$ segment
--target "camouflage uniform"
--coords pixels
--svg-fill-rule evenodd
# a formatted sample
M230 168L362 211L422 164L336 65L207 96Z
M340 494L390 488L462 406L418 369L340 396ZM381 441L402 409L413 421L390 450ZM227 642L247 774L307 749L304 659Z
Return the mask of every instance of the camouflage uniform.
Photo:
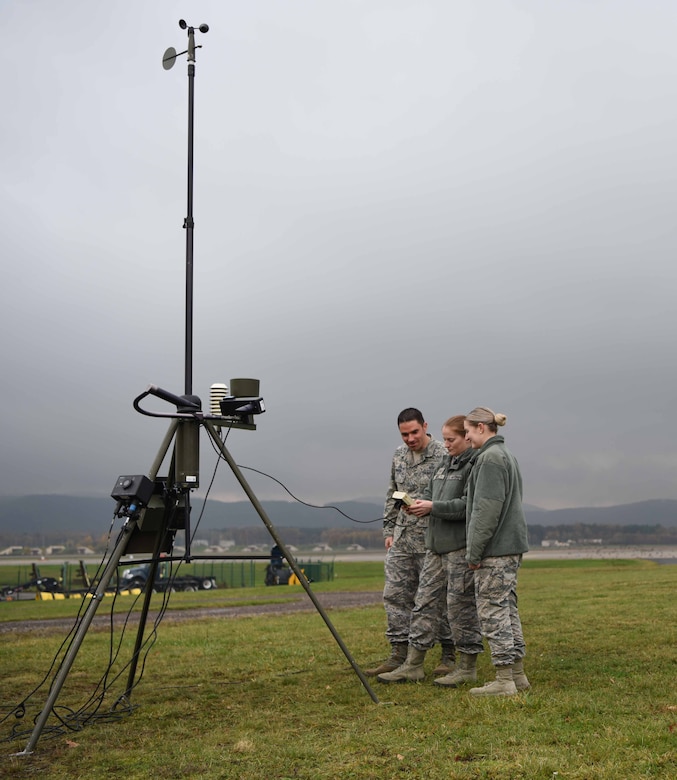
M466 481L476 455L473 450L469 449L460 456L452 457L446 454L435 471L421 498L433 502L425 535L426 555L417 590L410 628L409 643L419 650L429 650L437 640L448 647L453 647L455 627L449 626L452 615L447 606L448 580L447 553L465 546L465 500L463 496ZM464 569L468 570L467 564L463 558ZM481 636L477 627L480 644ZM474 590L472 599L474 607Z
M518 613L516 588L518 571L522 558L522 554L483 558L480 569L474 570L474 576L478 614L483 634L487 639L491 653L493 666L502 666L511 664L525 657L525 645L520 618Z
M474 579L476 572L469 568L466 558L466 548L462 547L445 555L448 576L447 589L447 599L448 617L452 630L456 650L467 655L475 655L483 652L483 646L482 635L478 618Z
M453 639L446 608L447 594L447 572L444 560L445 556L426 550L412 609L408 642L418 650L430 650L436 642L448 646L453 646Z
M425 535L429 517L418 518L397 508L392 495L395 491L404 491L413 499L420 498L426 488L446 450L440 442L431 439L427 447L420 453L413 452L405 444L398 447L393 457L390 480L384 510L384 537L393 536L393 543L385 557L385 584L383 596L387 619L386 637L391 644L407 644L409 640L410 621L421 574L426 556Z
M522 505L522 479L517 461L505 446L503 436L495 435L487 440L480 448L467 484L467 539L466 560L472 564L482 564L474 572L477 607L482 633L488 640L494 667L509 666L525 656L525 645L517 605L517 576L523 553L528 550L527 527Z

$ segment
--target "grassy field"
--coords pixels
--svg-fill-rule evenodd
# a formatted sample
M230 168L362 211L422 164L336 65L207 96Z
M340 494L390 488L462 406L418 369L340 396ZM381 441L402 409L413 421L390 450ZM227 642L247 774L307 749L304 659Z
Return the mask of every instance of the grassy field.
M373 703L317 613L200 620L161 625L154 642L144 649L143 675L127 706L110 710L125 688L126 670L135 633L91 628L57 703L57 717L51 719L32 756L14 757L24 746L49 690L44 686L26 701L26 715L18 720L12 712L44 678L65 634L47 630L4 634L0 643L0 717L8 716L0 726L0 777L99 778L115 773L129 780L152 777L327 780L381 778L591 779L677 778L677 567L641 561L530 561L520 572L520 606L528 648L526 666L533 690L507 699L473 700L465 689L445 690L432 685L432 674L423 684L372 685L380 703ZM380 607L332 611L331 619L356 660L365 667L386 653L384 610ZM287 588L260 588L173 594L173 607L211 606L285 599ZM336 580L314 586L315 590L379 590L382 584L381 564L336 564ZM16 602L0 604L0 621L72 616L77 602ZM482 681L492 676L487 652L478 664ZM436 648L425 662L431 671L440 652ZM58 729L59 721L68 722L82 730Z
M263 584L254 588L220 588L216 590L172 594L171 608L181 610L200 608L217 608L266 603L282 603L297 599L303 591L300 586L267 587ZM335 563L334 580L327 582L319 582L312 585L314 592L347 591L381 591L383 586L383 564L379 562ZM82 605L80 600L72 599L57 601L37 601L31 599L0 603L0 623L9 621L75 617ZM141 600L117 597L112 610L117 614L123 614L131 608L137 612L141 610ZM258 564L260 570L257 574L257 581L264 583L265 564ZM58 567L46 568L47 575L41 569L42 576L56 576ZM153 597L153 609L164 600L159 593ZM16 575L10 574L6 579L16 581ZM97 615L105 614L104 608L100 606Z

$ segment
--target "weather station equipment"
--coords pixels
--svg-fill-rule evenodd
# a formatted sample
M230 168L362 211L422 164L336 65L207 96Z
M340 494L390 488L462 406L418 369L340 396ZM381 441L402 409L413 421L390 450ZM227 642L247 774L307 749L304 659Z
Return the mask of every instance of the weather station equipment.
M378 698L333 625L291 552L282 539L227 448L220 432L223 428L256 429L255 417L265 412L265 405L259 391L259 381L251 378L233 378L228 385L217 383L212 385L209 409L205 414L200 397L193 394L193 246L194 232L193 201L194 91L196 50L202 47L194 42L196 33L206 34L210 29L206 23L194 28L181 19L178 24L188 35L188 48L178 54L171 46L163 53L162 66L169 71L180 56L186 55L188 64L188 130L187 211L183 226L186 232L184 392L180 395L154 385L149 386L133 400L133 408L142 415L170 420L168 429L147 474L123 474L116 479L111 495L116 502L114 517L123 518L123 525L87 608L79 619L70 645L55 673L47 700L38 716L26 747L18 756L32 753L50 716L88 630L124 555L148 553L147 579L152 584L161 562L195 560L201 556L191 556L191 493L200 485L200 433L205 431L219 455L228 465L276 544L372 700L378 704ZM125 689L111 709L128 704L135 684L137 667L143 645L153 588L147 587L144 593L133 654L129 664ZM172 555L177 531L183 531L186 542L185 553L178 557ZM143 404L150 396L174 408L170 411L150 410ZM210 560L234 556L209 555ZM167 459L168 463L165 473L160 470Z

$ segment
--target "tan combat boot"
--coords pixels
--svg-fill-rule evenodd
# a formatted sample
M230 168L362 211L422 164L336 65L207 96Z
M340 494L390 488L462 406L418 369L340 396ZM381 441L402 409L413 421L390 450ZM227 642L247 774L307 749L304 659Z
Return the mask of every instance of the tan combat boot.
M513 664L513 680L518 691L528 690L531 686L529 681L524 672L523 665L523 659L520 659Z
M490 696L505 696L516 695L518 691L513 680L513 666L512 665L496 666L496 679L488 683L481 687L470 689L470 694L477 697Z
M393 671L399 667L405 660L407 655L408 647L408 643L398 643L391 645L392 649L390 657L374 668L364 670L364 674L368 676L376 676L382 673Z
M477 654L468 654L459 652L457 665L452 672L444 676L434 680L434 684L449 687L457 687L467 682L475 682L477 679L476 665L477 661Z
M425 680L425 674L423 666L426 654L426 650L419 650L413 646L409 646L407 657L403 664L393 671L382 673L377 676L377 680L384 683L409 681L414 682Z
M439 664L437 666L433 671L433 675L439 676L448 674L452 672L454 668L455 656L455 647L453 643L442 643L442 653Z

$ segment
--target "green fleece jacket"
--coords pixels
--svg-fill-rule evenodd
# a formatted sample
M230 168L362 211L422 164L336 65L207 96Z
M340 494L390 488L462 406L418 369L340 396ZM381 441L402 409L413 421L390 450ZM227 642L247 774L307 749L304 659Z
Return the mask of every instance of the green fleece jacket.
M421 499L433 501L425 536L425 548L436 553L441 554L463 549L466 544L466 501L464 495L467 479L478 452L470 448L455 458L445 455L422 495Z
M517 461L504 445L504 436L496 435L486 441L480 449L468 480L466 518L467 548L466 558L469 563L477 564L486 557L520 554L528 551L526 520L522 505L522 479Z

